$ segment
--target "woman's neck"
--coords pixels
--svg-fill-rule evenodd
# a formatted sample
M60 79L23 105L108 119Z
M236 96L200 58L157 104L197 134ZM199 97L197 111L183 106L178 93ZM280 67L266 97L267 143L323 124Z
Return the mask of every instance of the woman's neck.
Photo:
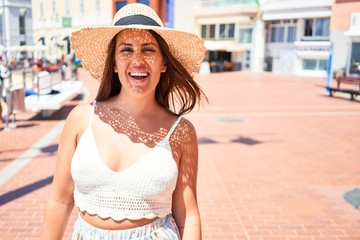
M117 95L114 99L115 104L120 106L127 110L134 118L151 115L158 112L161 108L157 102L156 101L154 97L150 97L146 96L141 98L137 98L125 96L120 93L121 94Z

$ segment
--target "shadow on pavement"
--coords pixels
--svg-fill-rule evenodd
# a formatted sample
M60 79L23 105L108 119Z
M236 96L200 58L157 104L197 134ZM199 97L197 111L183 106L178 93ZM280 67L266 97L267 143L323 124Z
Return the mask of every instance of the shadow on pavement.
M25 122L23 120L21 121L16 121L16 128L27 128L32 127L37 125L39 124L29 123L23 124L20 122ZM5 124L4 122L3 126L0 127L0 131L3 131L5 128Z
M55 144L51 145L41 148L40 151L47 154L47 156L52 155L53 155L57 154L58 144ZM11 149L4 151L0 151L0 155L1 153L10 152L14 152L25 151L28 149ZM0 162L14 161L14 158L7 158L1 159L0 157Z
M259 144L264 142L248 137L244 137L240 136L239 137L232 139L228 140L226 143L232 142L230 143L238 143L246 145L254 145ZM223 143L225 142L220 142L215 140L208 137L200 137L202 138L198 138L198 144L218 144Z
M360 189L354 189L351 191L347 192L344 194L344 198L345 200L356 208L360 210Z
M326 94L319 94L318 96L326 98L331 98L329 99L333 98L335 100L340 100L350 102L348 101L353 102L359 102L360 104L360 101L359 96L357 99L356 96L354 100L349 99L351 98L346 96L340 95L335 95L335 94L332 96L330 96Z
M50 154L48 155L52 155L56 154L58 148L58 144L54 144L41 148L41 152L46 153Z
M48 176L50 177L45 178L33 183L27 185L17 189L9 192L2 195L0 195L0 206L19 198L34 191L43 187L51 183L53 179L53 176Z
M28 120L32 121L40 121L44 120L48 121L55 120L53 121L65 120L72 109L76 106L78 106L75 104L73 105L68 105L64 106L59 110L55 112L55 113L48 117L43 117L40 113L37 114Z

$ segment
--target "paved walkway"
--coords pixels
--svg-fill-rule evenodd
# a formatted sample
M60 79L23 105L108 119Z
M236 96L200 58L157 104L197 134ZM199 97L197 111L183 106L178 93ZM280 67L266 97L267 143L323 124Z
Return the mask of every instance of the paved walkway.
M324 84L325 79L300 78L266 73L257 74L244 72L234 72L198 76L198 81L208 95L210 103L187 116L197 128L199 143L200 164L198 186L199 202L203 225L203 239L290 240L360 240L360 211L349 202L353 190L360 188L360 166L359 162L360 150L360 101L348 101L348 96L341 96L333 98L326 96L323 88L316 86ZM44 207L52 178L56 154L59 130L64 119L72 107L80 102L75 99L51 118L44 120L31 113L20 113L17 117L18 127L8 132L3 131L0 124L0 206L0 239L38 239ZM86 72L82 72L79 77L87 87L86 102L94 98L98 83L90 78ZM70 219L64 239L69 239L75 217L75 211Z

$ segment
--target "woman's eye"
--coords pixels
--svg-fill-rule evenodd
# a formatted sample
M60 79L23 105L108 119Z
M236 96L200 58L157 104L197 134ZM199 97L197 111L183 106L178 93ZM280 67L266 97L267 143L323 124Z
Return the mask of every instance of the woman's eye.
M132 52L132 49L130 48L124 48L120 50L121 53L125 53Z
M145 52L155 52L155 50L150 48L146 48L142 50Z

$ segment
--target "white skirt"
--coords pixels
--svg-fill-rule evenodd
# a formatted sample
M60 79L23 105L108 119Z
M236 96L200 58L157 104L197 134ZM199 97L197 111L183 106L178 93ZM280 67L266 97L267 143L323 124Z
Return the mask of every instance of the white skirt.
M140 227L130 229L122 230L108 230L97 228L84 221L79 215L75 223L73 232L72 236L72 240L137 240L154 240L158 239L167 240L180 240L179 230L172 215L170 213L168 216L160 219L157 219L150 223Z

